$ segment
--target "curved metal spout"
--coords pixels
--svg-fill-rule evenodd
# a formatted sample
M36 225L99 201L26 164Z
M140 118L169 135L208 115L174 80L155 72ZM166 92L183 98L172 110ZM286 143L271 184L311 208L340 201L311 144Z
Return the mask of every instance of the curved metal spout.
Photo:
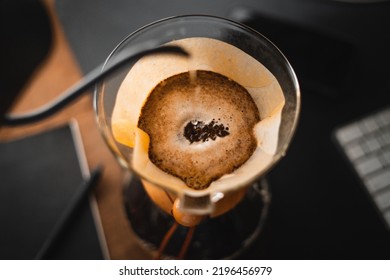
M125 51L107 66L103 68L101 64L89 73L81 80L76 84L67 90L57 98L49 103L42 106L34 110L25 113L6 115L1 122L1 125L12 126L21 125L39 121L54 114L82 95L87 89L106 77L114 71L130 61L136 60L146 55L171 53L179 55L190 56L187 52L181 48L173 45L167 46L155 47L157 44L151 41L135 46Z

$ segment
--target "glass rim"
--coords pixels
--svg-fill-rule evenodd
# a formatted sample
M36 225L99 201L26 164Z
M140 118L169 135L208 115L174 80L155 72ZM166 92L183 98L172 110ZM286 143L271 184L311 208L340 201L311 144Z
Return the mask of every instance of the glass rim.
M233 20L218 16L203 14L187 14L167 17L151 22L137 29L129 34L117 44L107 57L102 67L103 71L109 62L122 46L127 43L129 39L155 26L168 22L183 19L183 20L192 19L200 19L216 20L222 23L233 25L238 28L246 31L257 37L259 37L266 42L269 47L274 48L284 63L293 84L296 98L296 102L295 111L293 117L294 119L288 133L283 145L279 148L279 143L280 139L278 139L278 146L277 151L273 156L271 161L267 166L241 185L235 187L232 191L248 184L252 183L272 169L286 153L296 132L300 116L301 106L301 93L297 77L289 61L280 49L269 39L258 31L242 23L237 22ZM95 86L93 98L93 105L97 119L99 118L98 98L99 92L99 84L103 84L104 80ZM210 193L210 190L207 188L203 190L186 189L183 193L193 196L199 196ZM101 126L98 120L97 120L99 129L110 149L119 160L124 160L123 158L119 158L116 151L110 145L105 132L100 126ZM145 179L141 175L129 166L131 172L136 174L140 178ZM168 187L162 185L157 182L150 182L165 189ZM157 41L156 41L156 47L162 43ZM282 114L283 115L284 108L283 107Z

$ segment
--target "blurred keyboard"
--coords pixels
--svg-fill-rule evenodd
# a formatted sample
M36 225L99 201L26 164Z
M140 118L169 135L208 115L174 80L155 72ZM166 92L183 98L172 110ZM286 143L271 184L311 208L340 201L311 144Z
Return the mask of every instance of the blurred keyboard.
M335 137L349 161L362 181L368 192L371 196L389 229L390 229L390 107L387 108L346 125L337 129L335 133Z

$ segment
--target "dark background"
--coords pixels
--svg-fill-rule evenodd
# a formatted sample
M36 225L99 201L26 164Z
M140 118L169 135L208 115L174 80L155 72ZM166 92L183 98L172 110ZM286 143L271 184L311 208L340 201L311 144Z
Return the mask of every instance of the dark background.
M241 257L245 259L390 259L390 232L384 224L364 189L332 139L332 132L338 127L390 104L389 66L390 58L390 3L360 4L351 4L322 0L212 0L185 1L174 0L166 1L150 0L136 1L118 0L114 1L94 0L56 0L56 9L68 39L82 70L86 73L104 61L114 47L126 36L140 27L155 20L170 16L188 14L208 14L221 16L243 22L257 29L277 45L290 61L298 76L302 91L302 109L298 130L286 156L268 175L272 196L272 203L265 230L252 248Z

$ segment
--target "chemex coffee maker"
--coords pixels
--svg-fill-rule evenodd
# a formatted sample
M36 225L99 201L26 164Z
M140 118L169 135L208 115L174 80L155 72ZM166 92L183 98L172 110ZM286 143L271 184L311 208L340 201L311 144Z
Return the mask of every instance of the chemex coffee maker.
M264 175L284 156L296 129L300 108L300 91L294 72L287 60L275 45L262 35L250 28L229 20L211 16L192 15L167 18L148 25L129 35L112 51L102 68L88 75L59 101L40 111L28 115L5 118L9 125L38 120L54 112L95 84L94 104L99 127L108 145L122 166L128 171L129 179L124 190L124 203L131 226L146 250L150 250L155 258L221 259L236 258L258 238L266 219L271 197L268 185ZM236 96L231 100L229 90L225 90L210 113L202 96L197 90L210 91L209 96L213 101L213 81L202 87L202 73L213 73L226 79L226 83L236 83L247 92L258 110L259 119L250 130L250 135L255 140L253 149L244 161L237 165L236 158L243 157L241 150L248 111L245 106L233 114L237 119L226 113L239 107L243 98ZM188 87L194 92L183 99L145 110L152 92L158 87L168 89L169 79L183 73L188 73ZM150 124L157 124L147 133L140 126L140 120L158 113ZM160 151L160 146L175 151L159 157L152 154L154 149ZM158 137L152 135L151 130L161 130ZM205 184L196 183L207 177L211 179ZM215 168L214 158L219 158L219 167ZM196 137L188 138L186 134L198 133ZM213 173L215 169L226 171L222 173Z

